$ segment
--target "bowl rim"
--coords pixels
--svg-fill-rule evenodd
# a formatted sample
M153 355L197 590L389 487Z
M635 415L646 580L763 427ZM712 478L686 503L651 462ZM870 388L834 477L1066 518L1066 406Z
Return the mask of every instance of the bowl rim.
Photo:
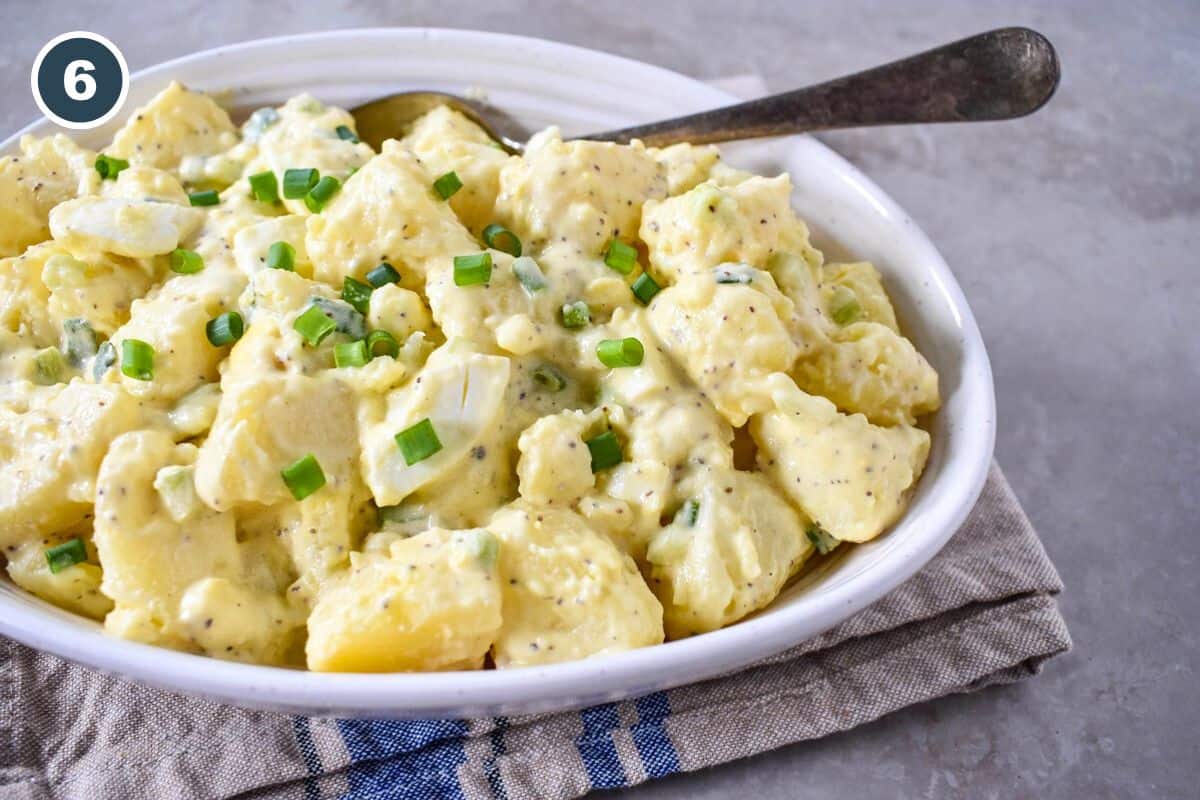
M869 178L831 149L813 139L849 181L889 218L921 253L961 331L962 377L958 388L973 397L971 423L959 438L957 451L946 453L946 469L954 467L958 497L931 505L918 536L915 531L904 549L829 588L808 594L801 606L780 608L703 635L601 657L519 669L412 673L323 673L226 661L107 636L79 636L78 617L44 603L45 609L0 593L0 633L48 653L157 687L196 694L251 708L367 716L457 716L558 710L632 696L710 678L780 652L827 630L881 598L921 569L956 532L976 502L987 476L995 441L995 400L990 365L979 328L960 288L944 259L917 224ZM739 100L731 94L680 73L633 59L539 38L468 30L416 27L345 28L249 40L202 50L133 72L130 85L162 76L189 64L258 48L305 45L330 40L432 38L479 46L502 44L568 57L585 70L633 69L649 77L701 87L714 106ZM0 152L9 152L24 134L54 130L47 120L36 120L0 143Z

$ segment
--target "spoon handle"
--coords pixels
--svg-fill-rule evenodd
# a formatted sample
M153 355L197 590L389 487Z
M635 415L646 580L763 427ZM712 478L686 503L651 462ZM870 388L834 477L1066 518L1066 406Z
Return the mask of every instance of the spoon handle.
M813 86L678 118L582 137L587 139L622 142L640 138L647 146L663 146L678 142L707 143L852 127L898 124L1005 120L1033 113L1051 97L1059 81L1060 67L1054 48L1044 36L1027 28L1011 27L983 33L885 65Z

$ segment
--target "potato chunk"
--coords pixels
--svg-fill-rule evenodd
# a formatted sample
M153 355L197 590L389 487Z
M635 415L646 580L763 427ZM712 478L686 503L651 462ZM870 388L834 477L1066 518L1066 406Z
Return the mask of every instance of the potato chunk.
M94 498L95 480L100 463L114 438L138 425L142 419L141 404L117 386L90 385L77 381L37 391L23 410L0 407L0 547L65 529L83 520Z
M77 145L65 135L60 134L41 139L30 136L23 137L20 143L21 155L0 157L0 258L18 255L28 246L44 241L50 237L48 215L54 206L66 200L92 192L99 183L99 176L93 168L96 154Z
M500 193L496 203L497 213L522 239L531 250L561 239L574 244L591 254L601 253L611 238L616 237L628 242L636 240L643 204L647 198L661 198L667 195L666 171L640 143L626 145L580 140L563 142L556 128L552 128L537 135L530 141L523 158L510 160L500 172Z
M184 156L203 156L215 154L228 149L238 142L236 130L227 113L209 95L189 90L177 82L172 82L144 106L134 111L124 126L118 131L106 153L132 162L167 170L177 169Z
M771 380L775 409L752 418L749 429L759 448L758 463L763 472L823 529L838 540L861 542L873 539L900 516L907 504L907 491L919 478L929 451L930 437L924 430L905 425L883 429L870 424L863 415L842 415L830 401L804 393L786 375L776 374Z
M518 444L521 454L517 467L522 497L537 504L571 506L594 487L596 477L592 474L590 453L583 442L589 431L599 432L603 427L603 418L600 412L566 411L540 418L520 435Z
M57 573L51 572L46 555L47 549L70 539L71 535L64 534L43 539L34 539L6 549L7 572L16 585L45 601L74 613L99 621L113 608L113 602L100 591L102 572L92 548L89 561L72 565Z
M861 413L877 425L914 424L918 416L935 411L940 405L937 373L907 339L882 324L871 322L859 322L835 331L830 342L813 357L796 364L795 375L798 385L807 392L824 396L849 413Z
M657 295L649 312L649 323L670 354L733 426L742 426L751 414L768 409L772 403L765 382L771 373L789 370L799 352L788 324L794 314L794 304L780 293L769 274L745 265L731 264L708 271L681 275L678 283Z
M399 267L405 288L419 288L429 259L479 251L480 247L447 204L434 194L431 185L433 179L410 152L393 141L385 142L382 153L369 161L351 177L322 213L309 217L306 242L316 278L339 287L347 275L362 279L366 272L385 260Z
M500 573L503 589L503 624L492 651L498 668L566 661L627 650L663 642L662 607L646 585L632 560L573 511L538 506L517 502L498 511L487 527L500 538Z
M373 555L356 556L352 572L323 590L310 618L307 651L308 669L327 672L385 672L478 669L501 626L501 594L496 572L496 538L483 529L452 531L436 528L392 544L387 556Z
M673 638L715 630L738 620L770 603L813 549L804 532L808 522L759 474L720 468L696 468L677 485L677 494L687 498L672 522L653 538L646 553L650 568L650 585L663 603L667 634Z

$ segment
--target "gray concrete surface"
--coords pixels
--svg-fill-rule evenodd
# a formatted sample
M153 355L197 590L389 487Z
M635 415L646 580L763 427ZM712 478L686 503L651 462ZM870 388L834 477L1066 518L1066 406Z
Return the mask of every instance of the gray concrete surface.
M1200 314L1200 5L1193 0L1138 4L1123 2L806 2L453 2L170 2L90 3L6 0L0 7L0 129L10 130L35 116L28 83L29 60L50 36L80 27L113 37L134 69L211 45L279 33L368 25L433 25L525 33L620 53L704 78L756 69L778 90L842 74L991 27L1022 23L1041 30L1057 45L1064 65L1064 82L1050 106L1026 121L975 126L845 132L821 137L869 173L921 223L952 265L980 321L995 369L1000 418L997 455L1067 583L1062 603L1076 647L1028 683L918 706L851 732L643 787L628 794L637 798L802 797L1196 797L1200 786L1200 693L1196 687L1200 530Z

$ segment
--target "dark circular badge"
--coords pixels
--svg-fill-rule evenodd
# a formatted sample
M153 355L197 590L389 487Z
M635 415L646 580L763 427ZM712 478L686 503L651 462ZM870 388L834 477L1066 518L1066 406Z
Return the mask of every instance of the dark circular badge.
M127 96L129 85L128 69L124 57L115 45L103 36L88 31L74 31L57 36L44 46L34 62L31 74L31 87L35 101L44 115L60 126L75 129L87 129L99 126L110 119L119 111Z

